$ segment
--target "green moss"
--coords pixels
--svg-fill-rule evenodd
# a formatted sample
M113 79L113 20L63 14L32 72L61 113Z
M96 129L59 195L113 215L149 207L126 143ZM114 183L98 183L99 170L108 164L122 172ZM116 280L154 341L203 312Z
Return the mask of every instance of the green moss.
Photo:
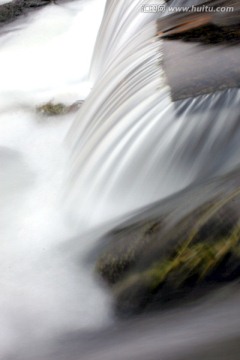
M111 285L116 283L123 278L126 273L133 267L144 252L144 249L151 244L151 246L154 242L157 234L162 225L162 221L150 221L143 224L142 223L138 224L136 228L138 228L140 236L136 237L133 236L133 233L128 234L124 240L127 241L116 241L113 245L107 248L100 257L97 262L96 267L96 272ZM121 235L121 231L115 233L120 236L120 240L122 240ZM123 233L125 230L123 228Z
M240 234L240 228L238 225L229 237L220 239L214 243L211 244L203 243L184 245L178 250L174 256L162 262L156 263L149 269L140 274L152 289L159 287L162 283L166 282L173 272L175 274L175 278L174 282L176 286L180 286L193 275L200 281L206 278L224 259L228 254L233 254L239 258Z
M173 228L170 230L170 234L163 233L172 244L169 250L163 254L155 256L155 249L152 249L153 256L151 262L145 262L145 266L138 268L133 268L121 279L113 285L112 290L116 301L116 305L121 313L130 312L144 308L148 302L152 302L157 293L159 298L165 303L178 298L183 295L188 293L198 286L209 283L210 286L219 282L232 280L236 276L240 276L240 224L238 216L229 203L233 204L238 198L240 193L240 189L219 198L205 204L189 215ZM163 241L160 235L159 242ZM117 270L117 264L113 265Z
M46 103L41 105L36 108L36 111L42 115L47 116L49 116L64 115L74 111L77 111L82 103L81 101L78 101L70 105L66 105L62 103L58 103L54 104L54 103L50 101Z
M227 263L228 259L233 258L235 263L239 269L240 257L240 226L237 226L229 237L219 239L214 243L208 244L203 242L184 245L175 251L170 257L155 263L147 269L141 272L132 273L123 280L115 285L112 290L115 300L116 309L121 315L141 311L148 303L153 301L155 294L159 293L158 300L162 303L167 303L176 300L190 292L198 285L205 283L210 279L210 284L215 282L211 277L217 269L224 280L224 276L231 275L231 270ZM223 275L226 268L230 271ZM236 269L235 265L232 269Z
M66 106L63 104L62 103L54 104L50 102L47 103L42 105L41 104L38 108L37 106L37 112L38 112L44 115L54 115L65 114L66 112Z
M139 273L138 276L144 279L148 286L152 289L159 287L162 283L166 282L170 276L174 273L175 283L176 287L182 285L187 279L193 275L200 280L204 279L223 260L229 253L239 257L240 251L240 226L238 222L228 235L222 236L222 233L218 234L219 238L214 238L214 241L210 241L206 242L207 238L195 241L200 231L222 208L239 195L240 191L239 189L224 198L205 207L204 213L196 221L193 227L190 231L186 240L173 251L169 257L154 263L151 267L144 271ZM138 278L134 275L135 281Z

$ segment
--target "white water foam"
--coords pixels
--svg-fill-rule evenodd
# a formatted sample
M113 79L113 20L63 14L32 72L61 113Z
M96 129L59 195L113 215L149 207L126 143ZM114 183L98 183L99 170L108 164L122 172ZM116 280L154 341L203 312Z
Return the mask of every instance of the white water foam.
M12 354L17 354L26 344L41 340L48 341L57 334L75 329L90 329L101 326L109 321L108 299L99 288L92 277L91 270L81 264L81 258L89 245L78 233L82 246L82 252L79 256L78 263L67 253L62 250L61 246L76 234L69 224L62 210L61 195L66 172L68 152L64 145L64 138L72 122L74 115L44 118L34 112L35 105L42 101L56 100L71 101L84 97L89 90L88 74L94 43L104 7L104 1L97 1L77 1L73 4L52 5L29 16L25 25L22 19L8 27L8 31L3 33L0 38L1 55L0 60L0 172L0 282L1 286L0 299L0 358L5 359Z

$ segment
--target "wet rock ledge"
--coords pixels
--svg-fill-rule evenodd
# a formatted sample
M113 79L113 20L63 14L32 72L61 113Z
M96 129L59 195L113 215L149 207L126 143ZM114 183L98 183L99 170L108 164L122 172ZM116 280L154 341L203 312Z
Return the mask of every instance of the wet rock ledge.
M22 15L25 15L31 11L34 10L38 9L49 4L51 4L55 2L52 0L13 0L1 5L0 6L0 27L13 21Z
M116 311L120 315L135 314L147 309L161 308L204 295L212 289L238 279L240 274L240 170L229 175L203 184L185 191L142 211L128 222L117 228L104 239L102 247L96 263L96 271L98 275L110 288L114 298Z

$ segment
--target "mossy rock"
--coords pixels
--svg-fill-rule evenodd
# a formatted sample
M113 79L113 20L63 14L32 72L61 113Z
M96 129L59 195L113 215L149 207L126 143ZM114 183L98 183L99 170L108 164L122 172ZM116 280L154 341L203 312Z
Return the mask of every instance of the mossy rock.
M83 102L81 101L77 101L70 105L66 105L62 103L54 103L50 101L46 103L39 105L36 109L36 111L40 114L44 116L50 116L65 115L72 112L76 111L79 109Z
M139 260L150 243L152 244L157 241L157 237L159 230L162 226L162 220L154 220L147 222L139 222L126 234L126 229L122 229L113 233L116 240L113 244L109 244L108 248L99 258L97 262L96 269L101 276L109 285L113 285L122 279L125 275Z
M195 209L183 216L175 222L170 223L171 211L162 214L160 203L159 210L159 218L155 217L151 219L136 221L115 231L109 235L112 240L105 247L98 259L96 266L97 273L107 282L111 289L115 301L116 309L120 315L139 312L154 305L163 306L186 298L202 289L207 292L209 288L234 280L240 276L240 187L235 173L232 178L225 177L222 183L223 187L217 195L198 206L196 201ZM175 207L181 207L179 195Z

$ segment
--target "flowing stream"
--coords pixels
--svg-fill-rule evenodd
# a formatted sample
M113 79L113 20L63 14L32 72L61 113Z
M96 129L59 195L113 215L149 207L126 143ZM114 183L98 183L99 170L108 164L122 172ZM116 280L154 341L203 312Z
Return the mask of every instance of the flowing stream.
M16 354L24 344L42 339L48 340L53 336L69 329L94 328L108 322L108 309L106 296L99 290L92 278L90 270L76 267L69 254L62 254L61 244L79 234L68 221L65 212L58 209L63 208L62 197L68 166L69 152L64 144L64 140L73 120L74 114L59 117L44 117L36 113L35 106L50 100L67 103L85 98L92 86L88 79L89 68L95 40L104 7L104 1L77 1L60 5L51 5L8 27L0 38L1 47L0 70L0 165L1 169L0 188L0 236L1 240L0 281L1 285L0 306L0 358L5 359L12 354Z
M220 301L216 308L210 302L186 315L184 311L161 318L166 330L160 330L163 337L162 344L155 338L157 322L152 319L129 324L127 332L118 329L112 335L113 343L109 343L112 334L102 330L99 342L85 341L83 334L100 334L102 329L112 327L116 320L111 312L111 300L108 294L95 280L91 268L83 259L101 235L134 211L207 178L227 173L239 165L240 156L238 111L240 98L239 90L234 89L183 101L177 106L172 101L162 65L163 56L162 43L156 36L156 14L141 13L141 6L151 1L127 0L81 0L51 5L4 28L0 38L0 175L0 360L100 359L161 359L156 356L162 348L162 359L177 359L177 349L183 349L192 333L192 347L199 346L209 339L219 324L221 337L212 336L212 342L224 337L225 318L233 327L226 325L228 337L237 336L238 321L233 322L238 297L230 301L227 307L229 316L217 317L225 306ZM35 107L50 100L67 103L84 99L84 103L78 113L55 117L44 117L36 113ZM141 357L141 340L146 342L145 357ZM208 324L207 316L216 326L209 326L206 335L201 337ZM201 323L199 329L194 328L194 315ZM133 338L132 345L127 346L127 334ZM174 343L176 353L169 351L171 343ZM136 328L140 332L137 339ZM184 335L179 335L184 328Z

